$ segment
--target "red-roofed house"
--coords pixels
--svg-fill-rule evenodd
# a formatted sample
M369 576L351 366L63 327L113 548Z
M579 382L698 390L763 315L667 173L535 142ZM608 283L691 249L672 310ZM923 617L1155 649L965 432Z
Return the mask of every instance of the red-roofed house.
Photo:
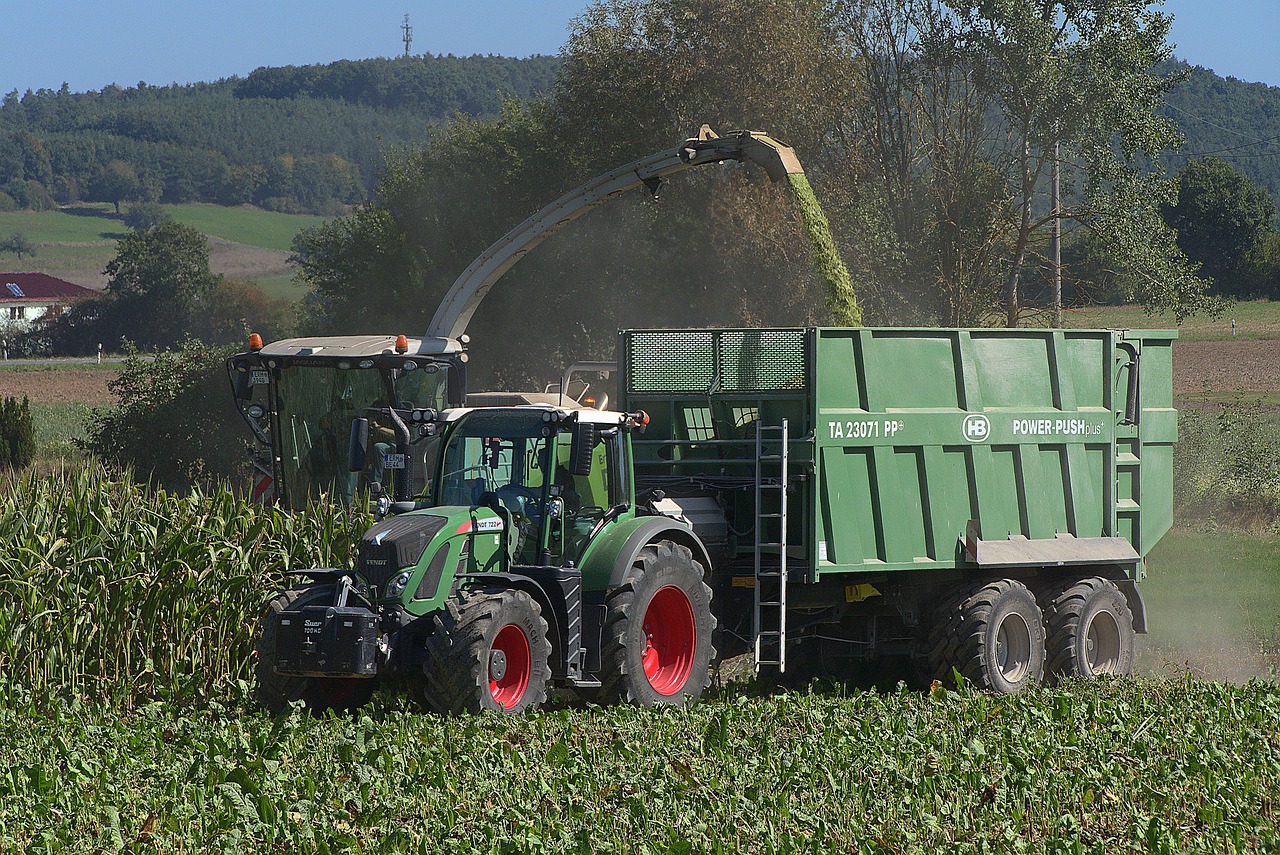
M26 328L36 319L47 316L56 317L67 305L85 298L98 296L98 292L43 273L29 272L0 272L0 327L7 331L19 331Z

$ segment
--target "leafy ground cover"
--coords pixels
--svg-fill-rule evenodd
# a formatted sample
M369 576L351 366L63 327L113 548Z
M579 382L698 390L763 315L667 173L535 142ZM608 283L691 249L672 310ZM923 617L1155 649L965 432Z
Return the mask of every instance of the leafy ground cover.
M1083 683L1009 698L967 692L729 695L682 710L563 709L511 720L487 715L443 719L391 707L354 719L273 718L224 707L186 713L156 703L128 715L70 705L48 713L26 708L14 694L0 712L0 848L37 853L62 851L535 852L1085 852L1278 851L1280 687L1259 681L1238 687L1178 679Z

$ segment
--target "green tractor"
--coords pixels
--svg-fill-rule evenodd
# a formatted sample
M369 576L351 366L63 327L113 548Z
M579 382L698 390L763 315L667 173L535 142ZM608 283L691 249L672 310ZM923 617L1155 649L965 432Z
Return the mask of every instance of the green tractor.
M708 684L715 625L705 573L710 564L706 549L689 525L653 509L662 496L655 491L637 500L632 472L632 433L646 423L645 415L542 405L495 408L376 410L352 422L348 468L362 478L378 422L395 424L413 463L432 473L417 499L393 501L376 482L359 485L374 493L379 521L361 537L355 569L302 570L311 583L282 593L270 603L258 644L258 697L274 711L300 700L313 710L350 710L367 700L379 681L402 682L426 708L441 713L490 710L517 713L543 704L553 686L571 688L599 702L623 701L650 706L696 700Z

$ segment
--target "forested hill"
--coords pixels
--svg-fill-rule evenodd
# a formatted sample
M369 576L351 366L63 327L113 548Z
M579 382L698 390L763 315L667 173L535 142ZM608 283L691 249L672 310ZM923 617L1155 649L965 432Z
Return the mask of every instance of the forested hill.
M1280 201L1280 88L1260 83L1247 83L1231 77L1224 78L1207 69L1179 62L1170 64L1168 72L1182 71L1187 75L1168 96L1162 111L1178 125L1187 138L1180 152L1167 158L1166 163L1172 173L1177 173L1188 158L1212 155L1225 160L1268 191L1274 199Z
M0 208L44 208L86 200L119 202L147 198L168 202L202 201L231 205L248 203L285 212L333 213L366 196L383 148L403 142L421 142L435 124L457 113L495 115L506 97L528 98L550 91L562 61L557 57L425 56L338 62L327 65L258 69L245 78L186 85L117 87L81 93L60 89L8 93L0 107Z
M199 201L228 205L253 204L270 210L330 214L364 198L372 186L381 151L398 143L423 141L435 125L458 113L480 116L496 114L505 97L527 98L551 91L562 64L560 57L538 56L522 59L475 55L341 61L330 64L257 69L245 77L188 85L111 87L79 94L63 89L8 93L0 107L0 210L19 208L42 209L83 200L122 202L145 198L175 203ZM1280 200L1280 88L1220 77L1208 70L1174 61L1166 70L1188 72L1163 108L1188 136L1183 151L1166 162L1175 173L1188 157L1206 154L1221 156Z
M557 57L534 57L527 59L475 55L468 57L443 56L415 59L375 59L318 65L260 68L234 84L233 93L237 99L267 98L272 99L323 98L380 108L403 109L434 118L443 118L458 112L474 115L496 114L504 93L525 97L550 91L562 61Z

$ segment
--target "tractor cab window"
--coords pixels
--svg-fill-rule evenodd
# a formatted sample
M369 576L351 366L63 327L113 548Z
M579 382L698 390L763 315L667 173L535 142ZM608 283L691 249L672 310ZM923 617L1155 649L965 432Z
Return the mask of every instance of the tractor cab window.
M284 486L291 506L300 507L324 494L349 502L353 489L353 479L348 471L347 452L351 423L371 402L386 394L382 375L376 370L348 370L310 365L281 367L277 387L277 401Z
M409 494L425 493L435 461L435 438L414 436L409 459L401 462L405 469L387 467L387 460L396 453L397 440L393 422L382 412L391 405L403 412L416 408L444 408L448 372L432 364L412 370L349 366L342 369L337 362L286 364L280 368L275 387L280 436L279 446L284 489L291 507L301 507L325 494L348 503L357 489L365 489L375 480L389 489L391 477L407 477ZM352 421L359 416L370 418L370 453L364 474L348 472L348 446Z
M537 413L490 413L482 411L466 416L450 433L443 455L439 488L439 504L472 506L484 503L488 493L510 510L526 517L538 516L543 493L546 450L549 440L541 435L545 425Z
M556 449L556 468L551 493L559 496L563 503L563 531L553 530L552 548L563 564L579 562L599 521L611 507L625 502L626 485L620 477L620 430L613 428L598 432L595 445L591 452L591 470L585 475L572 475L569 466L572 438L567 432L560 436Z

